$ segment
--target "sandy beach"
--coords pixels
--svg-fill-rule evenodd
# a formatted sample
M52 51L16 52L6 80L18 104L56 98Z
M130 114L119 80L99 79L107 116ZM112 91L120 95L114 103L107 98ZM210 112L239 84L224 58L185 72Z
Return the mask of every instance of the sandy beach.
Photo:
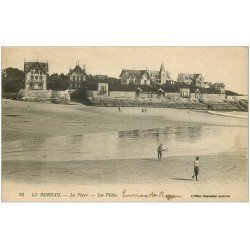
M120 113L117 108L90 107L75 103L71 105L25 102L9 100L2 100L2 199L6 201L36 201L37 197L32 197L32 193L38 193L39 200L46 201L50 200L57 201L61 200L68 201L102 201L105 197L105 201L164 201L168 200L177 201L248 201L248 168L247 149L245 145L247 137L242 145L241 141L233 141L233 149L221 150L217 152L206 151L200 158L201 169L198 183L192 180L193 169L192 165L195 155L191 154L175 156L166 153L161 161L157 161L156 157L145 157L131 158L118 156L122 159L117 159L111 155L109 159L89 160L83 157L78 160L74 158L61 160L48 158L49 154L44 153L47 149L48 140L65 136L99 135L101 133L120 133L124 131L156 129L164 128L197 127L202 128L206 132L209 127L230 127L235 131L239 128L247 130L248 120L244 118L212 114L203 111L193 110L159 109L147 109L147 113L142 113L140 108L122 108ZM61 193L60 197L41 197L41 192L51 193L56 192ZM162 191L166 194L173 195L172 199L163 198L159 195ZM195 146L199 139L191 138L191 147ZM76 142L71 138L67 142L70 148ZM134 138L125 138L125 143L133 143ZM99 192L104 192L104 198L97 197ZM45 154L38 157L30 157L41 152ZM20 197L19 192L26 192L25 197ZM85 193L89 194L85 198L78 193ZM29 159L24 159L23 154L29 155ZM43 140L43 144L38 147L37 143ZM78 194L74 197L70 197L72 192ZM172 135L176 135L176 130L172 130ZM145 133L136 137L145 137ZM15 152L18 145L20 152ZM145 199L144 194L150 196ZM156 192L155 196L149 193ZM95 146L90 150L95 151ZM124 189L127 193L124 196Z

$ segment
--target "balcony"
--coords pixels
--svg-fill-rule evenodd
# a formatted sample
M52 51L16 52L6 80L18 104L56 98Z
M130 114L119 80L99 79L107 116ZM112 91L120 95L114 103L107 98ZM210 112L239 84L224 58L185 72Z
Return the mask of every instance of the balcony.
M33 80L29 80L26 82L30 84L31 83L42 83L46 82L42 79L43 80L38 79L34 79Z

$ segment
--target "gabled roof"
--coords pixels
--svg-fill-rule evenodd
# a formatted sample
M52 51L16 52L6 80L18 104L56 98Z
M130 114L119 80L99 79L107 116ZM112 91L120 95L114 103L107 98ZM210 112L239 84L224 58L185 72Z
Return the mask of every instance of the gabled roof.
M164 64L162 63L160 71L152 70L144 69L146 70L131 70L123 69L119 77L120 77L124 74L128 77L140 77L145 74L147 74L151 77L153 75L160 75L162 71L163 72L166 73L167 76L170 80L171 78L171 77L168 71L165 71Z
M48 63L44 63L40 62L36 61L38 62L25 62L24 65L24 71L25 73L29 72L33 69L40 69L42 72L47 73L48 73Z
M148 70L149 73L152 74L156 75L159 74L159 71L152 70Z
M200 74L194 74L194 79L196 79L200 76L203 76Z
M151 70L129 70L123 69L120 75L120 78L122 74L126 74L128 76L133 76L138 77L143 75L144 74L150 74L148 75L155 74L153 75L159 74L159 71Z
M75 68L71 69L70 69L69 73L72 73L77 71L77 69L80 73L84 73L85 75L85 69L83 69L78 65L76 65Z
M120 76L124 73L129 76L129 75L140 76L141 72L140 70L131 70L123 69L119 77L122 77Z

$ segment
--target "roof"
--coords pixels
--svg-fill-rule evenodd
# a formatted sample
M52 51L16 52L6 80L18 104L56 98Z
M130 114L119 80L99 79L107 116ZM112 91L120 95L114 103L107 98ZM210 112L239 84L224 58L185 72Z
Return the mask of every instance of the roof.
M185 73L181 73L178 75L191 77L193 78L194 76L194 74Z
M162 72L165 72L165 68L163 62L162 62L160 70L160 74Z
M129 70L123 69L120 75L120 78L123 73L124 73L128 75L129 76L133 76L137 77L141 76L146 73L150 75L155 74L155 75L160 73L158 72L160 71L150 70Z
M188 77L190 79L196 79L200 76L201 76L200 72L199 74L195 74L183 73L178 74L181 75L183 77Z
M70 69L69 73L76 72L77 70L81 73L84 73L85 75L85 69L83 69L78 65L76 65L75 68L71 69Z
M24 65L24 71L25 73L29 72L33 69L37 69L38 70L39 68L42 72L47 73L48 73L48 63L38 62L38 61L36 62L25 62Z
M194 74L194 79L196 79L200 76L202 75L200 74Z
M168 78L171 79L169 72L165 70L164 65L162 62L161 66L160 71L154 70L147 70L149 69L141 70L135 70L123 69L119 77L120 77L124 74L126 74L128 76L139 77L143 75L144 74L149 74L149 76L155 75L159 75L163 72L165 72L166 73Z
M123 73L130 75L131 73L131 75L140 76L141 72L140 70L131 70L123 69L120 75L120 78Z

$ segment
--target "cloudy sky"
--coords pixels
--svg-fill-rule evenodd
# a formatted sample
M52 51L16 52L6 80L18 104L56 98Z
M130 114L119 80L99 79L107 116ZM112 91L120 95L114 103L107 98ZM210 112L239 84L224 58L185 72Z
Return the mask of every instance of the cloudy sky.
M122 69L146 69L159 70L162 62L164 62L165 67L170 73L173 79L176 80L178 73L200 73L204 76L205 81L214 82L225 82L226 88L244 94L248 93L248 47L2 47L2 68L13 67L23 69L24 61L49 61L49 74L56 73L68 73L70 66L74 67L79 60L80 66L86 64L87 73L92 74L103 74L115 77L118 77Z

